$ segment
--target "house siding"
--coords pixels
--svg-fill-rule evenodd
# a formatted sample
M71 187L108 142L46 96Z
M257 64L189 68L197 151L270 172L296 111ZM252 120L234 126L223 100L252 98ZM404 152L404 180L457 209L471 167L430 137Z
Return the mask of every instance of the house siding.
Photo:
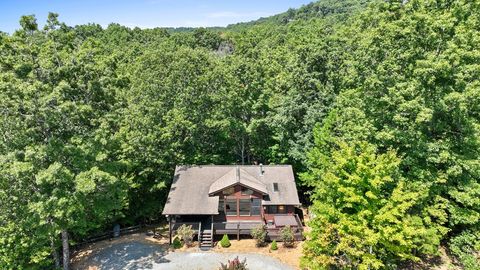
M224 194L224 191L220 191L218 194L220 198L224 200L228 198L229 199L233 199L233 198L237 199L237 215L235 216L225 216L227 222L234 221L259 221L263 220L263 210L264 212L263 206L260 206L260 215L258 216L242 216L238 215L239 211L239 199L262 199L262 194L258 192L254 191L251 195L246 195L242 194L242 187L241 185L237 185L233 187L234 189L234 193L232 194ZM224 208L225 210L225 205Z

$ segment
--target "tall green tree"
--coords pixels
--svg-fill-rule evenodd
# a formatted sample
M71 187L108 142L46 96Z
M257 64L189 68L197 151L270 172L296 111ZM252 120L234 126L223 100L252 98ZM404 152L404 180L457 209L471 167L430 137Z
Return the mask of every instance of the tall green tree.
M353 142L349 144L339 141L328 141L329 136L319 128L316 132L316 145L309 154L309 172L302 175L303 180L314 187L312 196L313 204L311 208L313 218L310 222L312 230L304 247L303 265L312 269L346 268L351 269L396 269L400 260L418 260L415 254L434 254L442 236L431 223L424 220L412 211L418 206L421 199L427 196L409 185L401 175L399 167L401 161L393 150L382 154L372 145L366 142Z
M479 110L478 63L479 49L477 39L479 31L478 3L474 1L390 1L372 6L351 24L339 33L351 34L352 51L346 61L353 68L355 76L351 80L350 89L342 91L336 101L337 122L331 123L331 137L351 143L361 138L376 146L380 153L385 153L394 148L402 158L399 167L402 179L421 195L411 212L436 228L436 233L430 236L433 244L439 238L451 240L456 251L470 250L469 265L477 250L460 239L477 239L479 209L478 205L479 181Z

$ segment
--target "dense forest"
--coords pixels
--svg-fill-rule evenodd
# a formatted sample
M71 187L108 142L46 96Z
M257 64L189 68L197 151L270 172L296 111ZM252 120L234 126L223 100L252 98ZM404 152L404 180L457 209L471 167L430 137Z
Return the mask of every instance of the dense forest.
M0 269L52 269L68 259L66 248L97 232L112 228L113 224L127 225L162 221L161 213L175 166L179 164L292 164L299 178L299 187L312 214L311 231L304 246L303 267L310 269L395 269L438 255L440 247L446 249L456 267L471 270L480 269L480 0L421 0L401 1L324 0L271 17L221 28L171 29L132 29L116 24L104 28L95 24L68 26L61 22L61 16L51 13L42 28L33 15L21 16L19 29L12 34L0 33Z

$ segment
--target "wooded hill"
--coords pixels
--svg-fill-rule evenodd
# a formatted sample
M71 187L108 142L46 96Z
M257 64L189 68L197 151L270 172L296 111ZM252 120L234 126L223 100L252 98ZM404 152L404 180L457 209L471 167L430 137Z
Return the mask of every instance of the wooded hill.
M458 268L479 269L480 223L480 0L350 1L322 1L272 17L219 29L196 29L189 31L172 31L165 29L130 29L113 23L105 29L95 24L71 27L60 22L58 14L50 14L44 28L39 27L34 16L22 16L18 32L0 35L0 269L50 269L61 264L62 238L73 244L116 223L127 225L160 220L175 164L249 164L256 162L267 164L293 163L314 216L310 224L312 232L304 246L304 266L311 269L395 269L437 254L440 245L447 248Z

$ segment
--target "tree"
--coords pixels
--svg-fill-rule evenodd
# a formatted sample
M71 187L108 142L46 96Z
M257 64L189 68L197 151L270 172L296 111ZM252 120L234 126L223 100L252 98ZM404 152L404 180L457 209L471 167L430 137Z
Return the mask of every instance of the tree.
M5 136L1 143L1 165L5 174L0 179L4 196L0 196L2 207L0 214L6 225L5 230L12 235L2 236L0 241L25 243L20 250L14 245L6 245L0 252L0 268L36 267L49 266L52 262L57 268L60 264L59 246L63 246L63 268L69 269L69 245L72 237L84 237L89 233L122 216L121 211L125 206L125 190L127 182L121 172L124 167L122 163L109 160L111 152L101 141L101 125L112 101L109 94L113 84L101 80L107 72L100 64L101 58L91 58L99 52L88 42L81 45L72 53L73 41L67 37L72 33L66 28L55 29L59 23L55 14L49 14L48 31L38 31L35 19L32 15L21 19L22 29L18 31L4 43L10 56L0 60L2 69L1 95L6 97L0 103L3 112L0 127ZM14 195L19 201L9 203L10 194ZM2 209L9 204L22 206L9 209ZM17 230L11 230L14 223Z
M331 152L323 152L325 144L317 129L316 146L310 153L309 158L310 165L309 171L302 176L305 181L314 187L312 213L314 217L310 223L312 230L304 246L303 264L310 268L321 268L338 267L343 268L376 269L392 267L399 261L407 259L417 260L416 253L435 253L441 237L431 223L423 221L419 215L411 214L424 196L420 190L415 192L401 176L399 169L400 160L392 150L380 155L374 146L365 142L360 142L349 145L343 142L334 143Z
M306 245L308 263L319 268L321 259L337 266L348 265L393 268L402 260L415 260L425 254L435 254L440 238L462 267L473 268L478 249L480 209L479 160L480 147L479 114L479 6L476 1L404 1L324 0L253 22L212 29L133 29L113 23L105 29L95 23L70 27L59 21L59 14L51 13L41 31L33 14L20 18L20 29L11 34L0 33L0 210L0 269L49 268L61 265L62 234L65 246L108 228L115 223L126 225L157 220L167 196L175 164L213 164L290 163L298 173L307 171L298 187L303 199L312 201L316 218L312 221L313 237ZM349 169L355 177L378 178L380 182L356 181L341 171ZM218 53L219 44L228 44L228 54ZM346 159L357 167L335 164ZM363 228L370 237L359 237ZM338 246L338 238L347 246Z

